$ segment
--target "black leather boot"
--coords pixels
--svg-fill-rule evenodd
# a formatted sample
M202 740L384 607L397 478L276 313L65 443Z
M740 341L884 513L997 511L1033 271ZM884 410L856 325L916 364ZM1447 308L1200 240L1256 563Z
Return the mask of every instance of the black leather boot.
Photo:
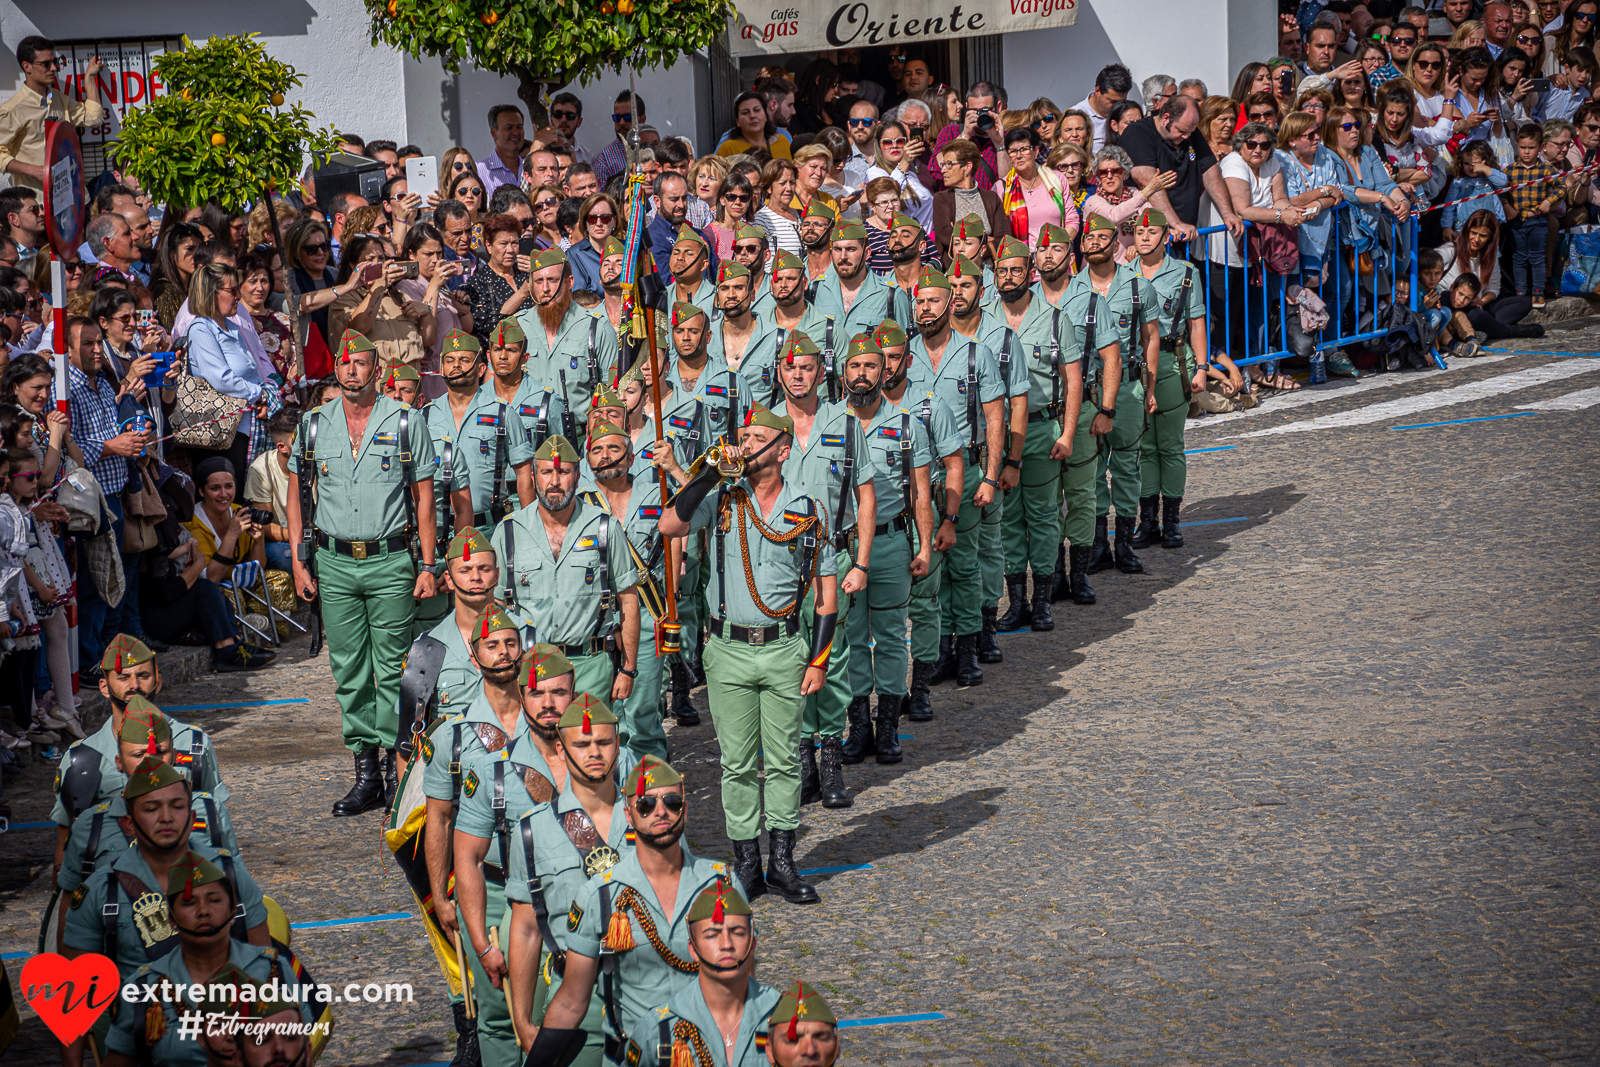
M983 681L983 671L978 667L977 646L978 634L971 634L956 637L954 658L957 685L961 687L975 686Z
M1074 603L1082 605L1090 605L1096 602L1095 593L1088 580L1091 545L1073 545L1070 549L1070 580L1071 598Z
M1134 555L1131 544L1136 521L1133 516L1123 516L1119 515L1116 520L1116 527L1114 557L1116 569L1125 574L1143 573L1144 569L1138 558Z
M449 1067L481 1067L481 1056L475 1022L467 1018L465 1002L451 1004L457 1039L455 1056L450 1062Z
M384 806L384 787L379 765L378 748L358 750L354 755L356 774L355 782L348 793L332 807L332 815L336 817L354 816Z
M385 749L382 759L381 770L384 788L384 800L386 808L392 807L396 795L398 791L398 772L395 749Z
M800 904L818 903L820 898L815 889L801 878L792 856L796 834L794 830L769 830L769 864L765 881L766 887L784 897L789 903Z
M1090 552L1088 567L1088 573L1098 573L1112 568L1114 563L1110 542L1108 538L1108 517L1103 515L1096 519L1094 540L1089 547Z
M1045 584L1035 578L1031 617L1031 629L1036 632L1044 632L1053 630L1054 625Z
M1163 502L1163 516L1161 534L1161 546L1170 549L1180 547L1185 543L1180 531L1180 514L1183 497L1164 497Z
M955 678L956 671L954 649L956 639L951 635L943 635L940 639L940 648L939 659L934 663L932 675L929 680L929 685L937 685Z
M674 660L670 665L673 702L673 714L679 727L692 727L700 724L700 717L692 702L691 693L693 686L693 677L686 665L680 660Z
M1159 496L1140 497L1138 525L1131 542L1133 548L1144 548L1157 542L1160 538L1158 515Z
M847 709L849 732L849 738L842 746L842 763L852 765L862 762L865 756L876 749L871 716L870 696L858 696L853 699Z
M1003 655L995 638L998 611L997 607L982 608L983 625L977 637L977 659L983 663L1003 663Z
M997 632L1008 632L1026 627L1031 619L1026 593L1027 573L1005 575L1007 591L1008 605L1006 613L998 618L995 625Z
M898 737L898 723L901 698L879 694L875 724L877 741L875 759L878 764L897 764L902 762L903 756Z
M1058 553L1054 571L1051 582L1050 597L1050 603L1058 602L1068 599L1070 595L1070 584L1066 567L1067 547L1064 542L1058 546Z
M907 717L910 722L925 722L933 719L929 689L929 680L932 674L933 665L922 661L913 661L911 686L908 695L908 708Z
M732 842L735 851L734 872L745 890L748 899L753 900L768 891L763 875L759 838Z
M820 740L820 780L822 803L825 808L849 808L854 803L845 784L842 771L842 743L839 737L823 736Z
M814 803L821 798L821 792L815 750L811 736L802 736L797 748L801 784L800 801L802 805Z

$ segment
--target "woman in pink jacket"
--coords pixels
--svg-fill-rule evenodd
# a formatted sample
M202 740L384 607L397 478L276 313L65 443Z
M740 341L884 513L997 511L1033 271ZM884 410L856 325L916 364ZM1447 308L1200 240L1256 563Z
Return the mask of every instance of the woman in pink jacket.
M1149 203L1148 198L1158 192L1169 188L1175 183L1176 173L1171 171L1158 173L1143 189L1131 189L1128 184L1133 168L1132 160L1122 148L1108 145L1095 156L1089 179L1097 185L1095 193L1086 198L1081 209L1083 215L1096 214L1102 215L1118 225L1115 259L1120 263L1131 262L1136 256L1133 247L1136 214Z

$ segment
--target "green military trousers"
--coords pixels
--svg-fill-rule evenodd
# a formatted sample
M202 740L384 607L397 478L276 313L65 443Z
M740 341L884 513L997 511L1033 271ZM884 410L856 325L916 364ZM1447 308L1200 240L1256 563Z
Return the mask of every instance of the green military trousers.
M941 623L940 596L948 551L932 551L928 575L911 578L907 613L911 624L911 656L913 660L932 664L938 659L940 639L943 634ZM944 501L943 483L934 483L932 488L933 498L937 501ZM941 522L936 513L936 524Z
M1186 361L1178 353L1162 350L1155 386L1157 411L1150 416L1150 428L1143 441L1141 469L1142 497L1182 498L1186 484L1186 459L1184 455L1184 436L1189 404Z
M525 1058L517 1045L507 998L503 989L497 990L492 985L468 938L466 925L458 902L456 906L460 933L471 977L476 1016L476 1026L481 1052L483 1067L521 1067ZM503 886L485 879L485 932L492 928L499 929L502 935L499 939L503 955L508 942L509 914Z
M905 694L909 653L906 636L908 609L913 581L909 568L911 557L910 542L902 531L891 531L875 538L867 588L854 597L845 622L851 650L849 676L851 694L856 697L868 696L875 692L884 696L901 696ZM937 638L933 650L937 654Z
M802 736L843 737L848 706L851 701L850 665L852 650L846 623L851 609L852 597L841 590L837 592L838 614L825 685L821 691L806 697L801 726ZM808 589L802 608L801 618L809 652L811 637L811 622L814 611L814 589ZM854 562L854 553L849 549L837 551L837 582L841 585ZM877 569L876 540L869 574Z
M331 670L336 684L335 693L341 712L343 740L347 750L396 747L399 689L402 668L412 640L416 570L408 552L389 552L359 560L326 549L315 552L314 561Z
M587 692L600 699L609 707L612 702L611 693L615 675L615 663L609 653L602 652L588 655L571 655L567 657L574 667L574 677L573 698ZM620 628L617 635L620 642Z
M612 709L619 719L619 744L632 750L637 756L652 755L665 762L669 761L667 743L662 723L664 664L656 652L656 619L640 597L640 630L636 663L637 673L630 695ZM609 691L605 698L609 702Z
M1036 576L1053 574L1057 549L1061 537L1060 494L1063 475L1063 462L1050 459L1050 451L1060 434L1060 418L1048 418L1028 424L1023 453L1019 485L1004 495L1002 519L1004 570L1005 574L1020 574L1030 567Z
M976 634L982 630L983 578L979 555L985 534L982 528L987 511L995 512L994 522L998 528L1000 505L998 499L990 508L980 509L973 502L974 493L984 477L982 468L974 462L966 470L956 532L956 544L949 550L938 594L941 614L941 633L962 636Z
M1017 491L1003 492L997 490L994 502L987 508L983 509L980 524L980 544L979 561L982 595L982 607L986 609L997 608L1000 599L1004 592L1005 557L1003 543L1003 513L1005 499Z
M1098 454L1099 440L1089 431L1098 409L1092 404L1086 402L1081 409L1074 435L1072 454L1063 465L1061 480L1062 519L1061 524L1062 538L1074 545L1089 546L1093 541L1096 513L1095 478L1101 468Z
M700 637L706 620L705 588L709 577L709 563L697 554L686 556L684 571L677 588L679 620L682 628L682 661L692 671L700 666Z
M1140 462L1143 440L1146 435L1145 393L1142 382L1130 382L1126 376L1118 393L1108 455L1100 460L1096 470L1095 487L1097 516L1108 515L1108 506L1114 505L1118 517L1132 517L1138 514L1138 500L1141 489ZM1111 476L1109 491L1107 484L1107 470Z
M710 710L722 755L721 787L727 837L736 842L758 838L762 819L762 789L757 761L765 760L765 820L768 830L796 830L799 820L800 776L797 750L804 700L800 693L809 644L801 632L758 647L709 634L704 653Z

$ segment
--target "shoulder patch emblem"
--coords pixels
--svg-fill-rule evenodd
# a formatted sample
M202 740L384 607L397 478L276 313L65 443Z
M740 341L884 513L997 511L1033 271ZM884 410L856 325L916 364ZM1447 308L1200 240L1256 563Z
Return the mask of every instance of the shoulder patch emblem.
M463 785L463 792L469 798L474 796L479 784L479 780L475 770L469 770L468 774Z
M569 932L573 932L577 930L581 922L584 912L580 905L575 902L571 906L567 918L567 925Z
M70 901L70 907L75 910L80 906L85 898L87 889L86 884L80 884L72 893Z
M430 739L425 734L421 741L421 750L424 762L431 763L434 755L434 747Z
M636 1041L629 1039L625 1055L626 1067L638 1067L641 1060L642 1050Z

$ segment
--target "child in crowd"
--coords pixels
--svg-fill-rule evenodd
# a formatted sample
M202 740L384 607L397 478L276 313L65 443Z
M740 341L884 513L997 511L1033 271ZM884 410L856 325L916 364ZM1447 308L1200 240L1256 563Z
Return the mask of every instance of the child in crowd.
M1508 184L1506 174L1500 169L1493 149L1487 141L1471 141L1458 151L1454 172L1445 197L1447 204L1440 212L1443 235L1446 241L1454 241L1458 227L1477 210L1488 210L1502 223L1505 219L1504 209L1497 192ZM1466 203L1453 203L1462 200Z
M330 375L318 381L311 387L307 410L313 410L330 401L339 399L342 394L342 389L336 378Z
M1562 72L1552 79L1553 88L1544 95L1535 117L1541 122L1553 119L1570 119L1582 105L1590 99L1592 82L1600 73L1600 63L1589 48L1577 48L1569 51L1561 60Z
M1529 296L1535 309L1544 307L1546 274L1546 239L1549 218L1566 190L1558 169L1543 156L1544 133L1539 125L1530 122L1517 130L1516 160L1506 171L1510 191L1502 195L1506 202L1505 216L1513 243L1512 274L1511 283L1516 294Z
M1444 343L1446 354L1454 357L1469 358L1482 355L1484 351L1481 345L1477 342L1473 328L1467 316L1482 288L1480 280L1474 273L1462 273L1450 286L1442 304L1450 311L1448 320L1438 339ZM1432 307L1442 302L1436 299L1431 306L1425 299L1425 306Z
M290 572L294 546L289 541L287 517L288 460L292 443L301 415L300 409L291 405L275 413L268 422L268 432L273 447L257 456L250 466L246 477L245 496L251 507L272 512L273 522L264 525L266 561L269 568Z

